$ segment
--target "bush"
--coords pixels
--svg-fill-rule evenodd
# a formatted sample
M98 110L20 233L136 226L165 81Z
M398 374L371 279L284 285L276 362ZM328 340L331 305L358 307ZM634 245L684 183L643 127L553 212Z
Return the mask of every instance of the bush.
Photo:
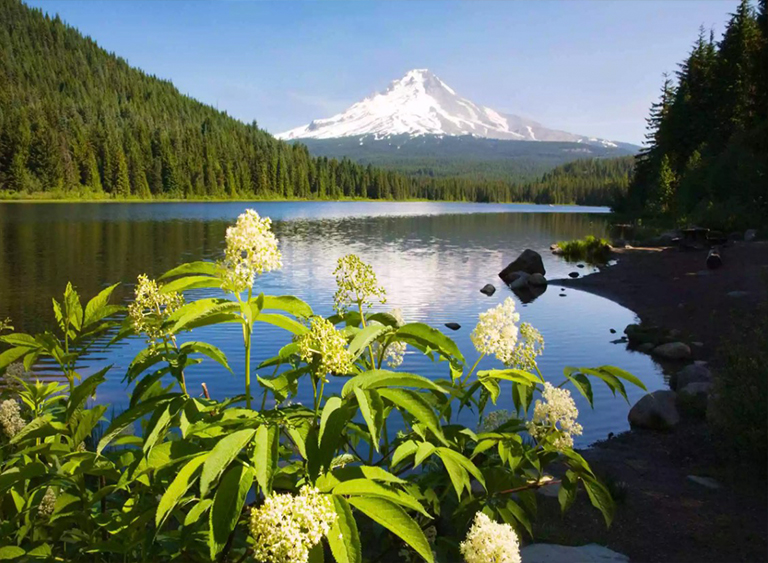
M606 239L602 238L597 238L591 235L584 238L565 242L558 242L557 245L560 249L559 254L569 261L585 261L591 264L604 264L608 261L611 250L610 242Z

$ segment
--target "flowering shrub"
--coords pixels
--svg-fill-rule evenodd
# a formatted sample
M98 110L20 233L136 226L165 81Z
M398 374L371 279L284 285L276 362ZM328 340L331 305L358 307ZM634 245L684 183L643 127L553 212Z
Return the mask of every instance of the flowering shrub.
M610 495L572 445L581 431L571 393L546 381L536 365L544 340L535 328L520 322L512 298L481 315L471 338L480 357L471 367L454 341L428 324L406 322L399 312L371 312L386 298L371 267L352 254L339 259L334 315L322 319L300 298L259 294L257 276L280 266L280 252L268 220L249 210L228 231L224 260L184 264L163 275L161 283L141 277L127 315L109 302L113 285L82 306L75 290L68 285L61 303L53 302L59 333L1 335L0 372L17 385L2 384L0 415L0 556L7 558L103 561L260 561L264 563L373 560L518 562L520 541L531 536L531 519L536 515L536 489L556 483L547 473L554 463L565 467L558 498L565 510L581 487L610 524L613 507ZM192 396L185 385L184 370L204 360L230 370L225 353L206 342L189 340L178 346L176 335L219 323L242 327L245 360L243 394L220 401ZM110 368L80 380L81 363L95 337L113 333L112 342L143 333L150 340L123 374L133 385L128 409L101 426L107 406L86 407ZM599 379L626 397L624 383L643 384L617 367L565 368L563 379L592 402L591 379ZM251 338L261 322L286 330L286 343L273 358L251 367ZM432 359L441 373L436 379L390 369L402 364L406 349ZM43 356L56 363L69 384L35 381L26 373ZM219 288L223 295L184 302L181 295L192 288ZM512 394L514 411L484 413L503 391ZM308 406L293 402L301 386L311 385L314 400ZM488 354L502 363L497 369L478 370L479 360ZM479 425L463 426L459 414L471 410ZM396 434L386 427L394 416L404 421ZM326 393L326 382L339 380L339 393Z

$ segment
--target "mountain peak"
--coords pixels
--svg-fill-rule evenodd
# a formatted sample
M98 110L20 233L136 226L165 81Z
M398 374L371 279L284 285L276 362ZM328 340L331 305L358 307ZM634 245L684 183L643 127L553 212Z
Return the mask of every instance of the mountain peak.
M352 105L344 112L328 118L313 120L310 124L278 134L278 138L286 140L308 138L323 139L367 135L373 135L378 138L394 135L444 135L453 136L470 135L479 137L512 140L583 142L608 146L617 146L610 142L545 128L537 122L519 116L502 114L490 108L478 105L460 96L436 75L426 68L408 70L402 77L391 82L386 90L374 94Z

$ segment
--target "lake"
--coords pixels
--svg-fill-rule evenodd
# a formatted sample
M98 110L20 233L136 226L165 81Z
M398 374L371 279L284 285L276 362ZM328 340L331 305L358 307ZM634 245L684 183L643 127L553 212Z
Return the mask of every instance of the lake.
M570 272L591 273L591 267L580 269L549 253L550 243L590 235L604 235L607 225L606 209L512 204L305 202L181 203L0 203L0 318L11 317L16 329L31 332L54 326L51 297L60 297L68 280L88 299L109 283L124 282L116 296L127 302L138 273L156 277L181 262L217 259L223 251L225 230L246 207L272 218L283 256L283 269L258 278L254 289L273 295L292 294L306 300L319 314L331 314L335 282L333 272L337 258L353 252L372 265L387 293L389 302L383 310L400 307L406 320L427 322L454 338L471 364L477 357L469 337L479 313L513 295L496 274L526 248L537 250L543 257L549 280L566 276ZM590 367L608 364L626 369L641 378L651 391L665 386L661 370L648 356L626 350L625 345L611 343L635 317L634 313L604 298L554 285L531 303L518 303L522 321L530 322L542 332L547 346L538 364L546 377L559 384L564 366ZM583 446L628 428L626 416L630 406L621 398L614 398L605 386L595 381L595 410L577 396L584 433L577 444ZM127 404L129 391L121 381L124 370L144 343L133 338L106 352L93 355L81 372L84 376L109 363L115 364L110 378L99 390L98 401L116 404L116 410ZM242 392L242 377L233 376L209 360L187 372L189 392L198 393L204 381L214 397L222 398ZM243 372L242 334L236 325L197 330L194 337L222 348L236 374ZM254 363L271 356L290 339L287 332L260 324L255 335ZM435 364L410 350L401 369L433 377L446 375L445 363ZM478 292L488 282L498 287L492 298ZM508 391L499 398L498 408L510 408L511 398ZM628 389L632 403L644 393L639 389ZM455 333L443 326L447 321L461 324ZM488 358L480 365L488 369L497 363ZM311 389L304 389L300 402L311 396ZM195 296L211 294L213 290L196 290ZM44 364L37 369L44 375L49 371Z

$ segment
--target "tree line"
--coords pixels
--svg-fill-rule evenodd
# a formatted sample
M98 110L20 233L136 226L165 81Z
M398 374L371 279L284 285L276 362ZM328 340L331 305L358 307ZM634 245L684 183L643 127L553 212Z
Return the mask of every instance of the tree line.
M699 222L710 226L727 229L765 224L768 218L768 0L760 0L756 8L747 0L742 1L728 22L721 40L715 41L713 34L702 29L687 59L681 63L674 77L665 76L660 100L652 106L648 124L648 147L638 156L634 174L625 198L616 207L617 211L640 217L649 217L680 222Z
M0 0L0 193L1 197L140 198L342 199L346 198L409 199L491 202L534 200L544 203L585 203L584 192L559 191L554 187L541 193L504 179L469 177L431 177L359 164L347 158L312 157L304 145L283 143L259 128L256 122L246 124L180 93L171 83L131 67L124 59L106 51L55 16L51 17L16 0ZM607 205L600 197L589 197Z

